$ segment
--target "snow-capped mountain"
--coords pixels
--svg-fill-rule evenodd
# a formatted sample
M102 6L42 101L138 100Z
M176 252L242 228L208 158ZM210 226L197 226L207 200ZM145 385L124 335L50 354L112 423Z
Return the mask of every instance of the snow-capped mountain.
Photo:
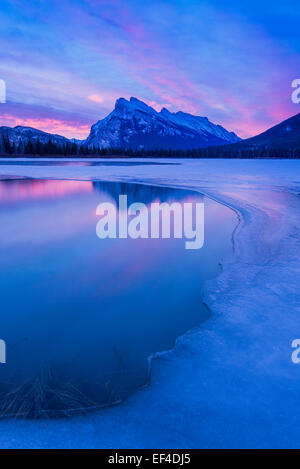
M45 132L29 127L18 126L13 128L4 126L0 128L0 137L4 136L8 138L11 144L18 146L19 144L23 145L29 141L34 142L38 140L42 143L48 143L50 139L50 141L58 145L62 145L70 141L62 136Z
M95 145L96 147L139 148L151 149L160 148L182 149L203 147L213 145L221 145L237 142L241 140L235 133L229 132L220 125L216 125L211 122L205 117L196 116L182 112L172 113L164 108L159 112L136 98L132 97L129 101L123 98L116 100L115 108L109 115L92 126L90 134L85 143L90 146Z

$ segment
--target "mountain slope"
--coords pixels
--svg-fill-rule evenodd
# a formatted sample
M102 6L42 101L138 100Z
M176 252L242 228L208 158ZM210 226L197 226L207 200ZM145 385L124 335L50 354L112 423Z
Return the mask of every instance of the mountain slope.
M246 147L255 146L253 147L260 146L282 148L282 147L286 148L290 147L291 148L300 147L300 113L292 117L256 136L245 140L238 145L248 146Z
M210 147L203 149L199 149L198 156L205 158L300 158L300 113L291 117L262 133L258 135L236 143L227 145Z
M165 108L158 112L143 102L133 97L129 101L123 98L117 99L115 108L109 115L92 126L90 135L84 142L90 146L94 145L98 147L141 148L150 149L161 148L182 149L203 147L211 145L220 145L237 142L241 140L233 132L229 132L221 126L211 123L207 118L195 116L183 112L171 113Z
M19 144L23 145L29 141L34 142L38 140L42 143L47 143L49 140L54 143L58 145L62 145L70 141L62 136L45 132L29 127L18 126L13 128L2 126L4 127L0 127L0 137L7 137L12 145L18 146Z

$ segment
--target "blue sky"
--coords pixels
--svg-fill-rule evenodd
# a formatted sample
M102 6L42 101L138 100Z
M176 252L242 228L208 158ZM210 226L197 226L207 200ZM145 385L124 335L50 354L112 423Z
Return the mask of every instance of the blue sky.
M0 77L7 82L7 104L0 106L0 125L26 125L72 137L85 138L91 125L111 111L117 98L135 96L158 109L166 107L173 111L182 110L207 117L244 137L253 135L298 112L299 108L291 102L291 81L300 77L299 7L295 1L275 2L254 0L250 2L227 1L159 0L93 0L13 1L1 0L0 25Z

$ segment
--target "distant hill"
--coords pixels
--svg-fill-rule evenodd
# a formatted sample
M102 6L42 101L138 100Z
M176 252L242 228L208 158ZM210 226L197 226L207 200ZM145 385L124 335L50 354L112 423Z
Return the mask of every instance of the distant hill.
M45 132L29 127L18 126L13 128L4 126L0 127L0 136L6 136L13 145L17 146L21 143L23 145L29 141L34 142L38 140L42 143L46 143L50 141L56 144L61 145L65 144L70 141L65 137L58 135Z
M300 113L299 113L262 133L256 136L249 138L237 143L220 147L207 149L207 156L232 157L247 157L251 158L264 157L300 158ZM203 156L203 152L201 152L201 156Z
M254 137L244 140L238 145L249 147L258 147L265 146L266 148L270 147L275 148L300 148L300 113L296 115L271 128L264 132Z
M258 135L233 144L209 147L198 150L196 157L201 158L300 158L300 113Z

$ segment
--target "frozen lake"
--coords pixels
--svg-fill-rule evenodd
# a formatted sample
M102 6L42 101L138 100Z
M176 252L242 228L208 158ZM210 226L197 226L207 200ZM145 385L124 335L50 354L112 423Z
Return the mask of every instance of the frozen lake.
M178 339L169 352L156 354L152 361L151 378L148 386L135 390L122 404L66 419L15 420L6 418L0 422L0 448L288 448L299 448L300 419L299 414L299 365L292 363L292 340L299 338L300 318L299 274L300 270L300 160L170 160L165 158L157 160L107 160L74 162L59 160L60 165L53 165L50 159L36 166L36 160L2 161L0 173L5 178L34 178L40 180L68 180L73 183L99 181L137 182L152 186L164 186L195 190L232 207L238 212L241 221L234 235L234 254L223 257L221 273L203 285L204 299L212 312L202 323L200 309L196 325ZM27 224L22 225L23 217L18 221L16 206L11 212L12 226L19 226L25 238ZM176 253L198 255L201 251L188 252L181 248ZM5 237L15 243L15 232ZM8 244L4 254L7 260L11 250ZM16 288L10 296L17 302ZM93 215L98 197L91 207ZM1 373L7 365L0 365ZM44 302L39 301L43 310Z
M232 253L232 234L237 224L237 216L231 209L196 192L192 191L132 183L102 181L17 178L4 176L0 181L0 273L1 305L0 332L7 345L7 364L0 367L0 410L3 416L41 416L46 412L52 416L58 416L118 402L149 381L151 355L172 348L177 338L209 317L209 309L203 304L202 293L204 282L220 274L220 261ZM116 205L120 194L128 195L128 203L142 202L148 205L152 202L205 203L205 241L202 249L187 251L183 239L99 239L96 235L96 206L102 202L110 202ZM75 162L72 166L76 168L88 164ZM48 162L47 166L59 166L60 162Z

